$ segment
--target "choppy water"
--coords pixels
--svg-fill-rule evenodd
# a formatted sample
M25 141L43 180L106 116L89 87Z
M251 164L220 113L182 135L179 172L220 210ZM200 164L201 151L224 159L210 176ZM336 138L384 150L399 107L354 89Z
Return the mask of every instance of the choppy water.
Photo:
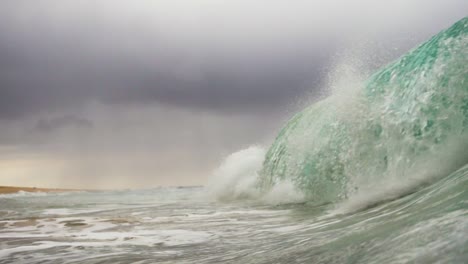
M468 263L468 67L468 18L465 18L375 74L366 82L346 83L329 97L297 114L286 126L268 151L256 146L230 155L216 172L216 176L208 187L190 188L165 188L138 191L90 192L59 194L32 194L24 193L0 196L0 263L380 263Z
M203 188L173 188L138 191L56 194L27 194L1 196L0 201L0 263L408 263L465 263L468 258L468 219L467 215L468 187L468 166L450 176L404 197L365 209L343 213L340 207L331 204L317 207L305 204L275 205L245 201L229 203L215 202L205 196L207 190Z

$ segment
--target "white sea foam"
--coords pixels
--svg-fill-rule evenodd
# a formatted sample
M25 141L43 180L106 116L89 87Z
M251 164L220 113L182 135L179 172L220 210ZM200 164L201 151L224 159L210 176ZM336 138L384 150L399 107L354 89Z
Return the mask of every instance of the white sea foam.
M305 198L303 193L297 189L291 181L285 180L286 181L281 181L273 186L272 189L262 196L261 200L268 204L276 205L281 204L298 203L303 202Z
M219 168L215 171L214 176L208 188L213 195L218 199L223 201L227 201L239 199L253 199L268 204L281 204L302 202L305 196L296 188L292 182L286 180L278 182L272 189L262 193L257 187L259 173L262 168L266 153L265 149L259 146L252 146L248 148L241 150L230 155L224 160Z
M265 155L265 150L261 147L257 146L253 146L234 153L228 156L222 163L218 169L214 172L214 176L208 188L213 195L221 200L230 200L242 198L248 198L257 197L259 194L255 186L258 176L258 172L261 170Z
M45 196L49 195L49 193L43 192L33 192L19 191L15 193L5 194L0 194L0 198L9 198L26 197Z
M19 238L26 239L30 238L37 240L30 246L24 246L2 249L0 249L0 257L6 257L12 254L46 249L60 246L81 247L113 247L122 245L145 246L152 246L157 245L170 247L202 243L216 237L213 233L202 231L175 229L152 229L135 225L130 229L120 229L125 224L113 224L111 220L95 217L63 217L61 218L51 218L35 220L18 220L0 221L7 229L0 230L0 240L5 239L15 239ZM55 241L58 239L68 241L66 242Z

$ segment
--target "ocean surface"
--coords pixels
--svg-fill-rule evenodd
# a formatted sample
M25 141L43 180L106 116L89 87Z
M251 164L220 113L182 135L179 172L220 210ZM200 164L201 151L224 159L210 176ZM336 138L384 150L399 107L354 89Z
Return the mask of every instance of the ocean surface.
M7 195L0 198L0 263L409 263L465 263L468 258L468 219L467 215L468 185L468 165L448 177L403 197L356 211L340 212L340 208L333 205L312 206L305 204L268 204L264 202L214 202L207 198L205 188L165 188L139 191L89 192L62 194L27 194Z
M224 160L207 186L118 191L60 193L19 193L0 196L0 263L271 263L468 263L468 18L464 18L364 80L354 70L346 71L330 84L331 95L298 113L288 122L270 147L253 146L232 154Z

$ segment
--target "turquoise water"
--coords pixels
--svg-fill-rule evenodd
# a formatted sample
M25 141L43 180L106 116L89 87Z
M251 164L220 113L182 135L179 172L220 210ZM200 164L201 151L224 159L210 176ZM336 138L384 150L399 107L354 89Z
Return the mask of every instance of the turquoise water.
M279 182L286 180L292 181L297 187L306 193L310 202L320 203L335 202L346 199L358 192L381 188L382 184L413 184L427 182L434 178L444 177L468 162L468 59L468 18L464 18L448 29L441 32L423 44L371 76L368 81L356 84L350 83L352 91L344 94L339 91L322 101L311 106L293 117L281 132L268 152L261 176L261 187L267 190Z
M309 107L291 119L268 151L256 146L233 154L223 162L209 186L193 188L162 188L149 190L69 193L60 194L24 193L0 196L0 263L269 263L468 263L468 67L468 18L465 18L373 75L366 81L349 81L334 91L330 97Z

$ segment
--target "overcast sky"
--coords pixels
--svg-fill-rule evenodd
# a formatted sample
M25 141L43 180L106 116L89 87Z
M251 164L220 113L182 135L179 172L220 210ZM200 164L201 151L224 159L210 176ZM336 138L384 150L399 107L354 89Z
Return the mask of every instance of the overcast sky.
M221 159L230 153L253 144L268 145L279 129L292 114L306 104L326 95L330 74L345 54L356 56L369 71L390 61L468 14L467 0L401 0L389 1L367 0L288 1L284 0L183 0L63 0L51 1L1 0L0 5L0 185L16 185L81 188L138 188L165 185L182 185L205 184Z

